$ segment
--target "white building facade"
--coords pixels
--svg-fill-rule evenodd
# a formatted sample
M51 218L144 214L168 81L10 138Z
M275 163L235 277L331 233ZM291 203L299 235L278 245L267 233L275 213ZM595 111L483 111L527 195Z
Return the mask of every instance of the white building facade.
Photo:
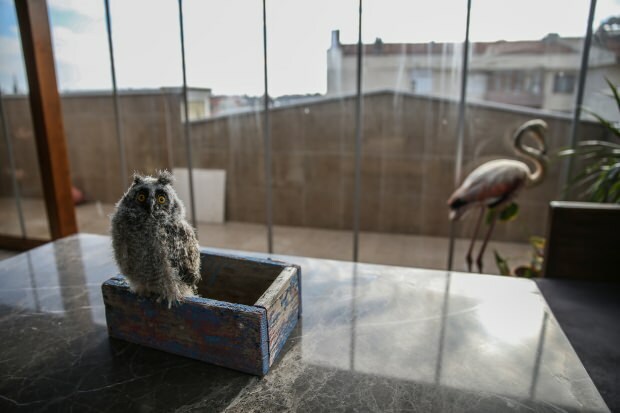
M470 47L469 73L467 80L467 99L473 101L488 101L558 112L570 112L574 109L583 40L579 38L561 38L555 34L538 41L472 43ZM432 96L458 99L460 90L463 44L447 43L388 44L378 39L375 43L363 45L363 64L362 91L367 92L387 89ZM620 67L617 53L593 44L590 53L584 102L584 106L613 119L618 119L618 111L609 103L610 93L606 78L620 85ZM340 44L337 30L332 35L332 44L327 53L327 96L356 93L356 66L357 44Z

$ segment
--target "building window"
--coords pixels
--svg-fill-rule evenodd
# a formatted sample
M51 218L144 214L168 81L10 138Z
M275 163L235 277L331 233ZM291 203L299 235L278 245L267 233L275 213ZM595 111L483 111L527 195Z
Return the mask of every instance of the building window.
M555 73L554 79L553 90L554 93L560 93L569 94L573 93L575 87L576 81L576 75L572 74L568 74L563 72Z
M410 74L410 85L412 93L425 94L431 94L433 91L433 83L432 72L427 69L413 69Z

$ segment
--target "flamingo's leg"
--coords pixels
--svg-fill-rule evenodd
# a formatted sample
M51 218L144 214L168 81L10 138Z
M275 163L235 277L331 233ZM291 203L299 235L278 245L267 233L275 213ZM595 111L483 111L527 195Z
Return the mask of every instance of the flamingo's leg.
M496 222L497 216L497 214L493 214L493 217L489 225L489 228L486 235L478 256L476 261L478 268L479 272L482 273L482 269L483 267L482 262L482 258L484 254L486 247L494 228Z
M473 263L472 256L473 248L481 225L483 214L484 216L485 207L483 206L480 210L472 239L471 240L469 248L466 257L467 267L468 265L468 271L471 272L472 266L472 261Z

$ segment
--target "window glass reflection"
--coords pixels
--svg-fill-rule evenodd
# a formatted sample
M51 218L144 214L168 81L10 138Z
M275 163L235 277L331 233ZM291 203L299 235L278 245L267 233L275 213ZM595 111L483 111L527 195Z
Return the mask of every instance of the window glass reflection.
M42 239L49 239L50 235L44 200L30 108L28 83L24 63L17 19L13 2L0 2L0 93L2 113L0 117L0 211L0 235L4 235Z
M454 184L454 172L456 160L458 105L461 84L463 41L465 35L466 3L455 1L440 1L421 9L410 1L364 1L362 38L363 42L363 127L361 212L360 261L441 269L445 268L447 260L449 225L446 203ZM343 44L343 68L355 68L357 44ZM472 93L478 86L476 82L471 82Z
M552 158L558 150L569 143L572 124L571 119L574 109L589 6L589 1L573 1L568 12L567 2L552 0L540 2L528 1L508 5L486 0L472 1L470 34L471 42L470 64L467 76L468 87L461 181L478 166L493 159L520 159L514 150L513 136L518 127L528 120L543 119L548 126L546 137L547 155ZM545 237L548 203L561 198L564 184L560 162L554 160L548 164L546 177L540 185L524 188L515 200L519 207L517 218L510 222L499 222L495 227L485 255L484 271L499 273L494 257L495 252L507 260L510 269L523 265L530 265L534 251L529 241L535 236ZM457 224L457 248L473 235L476 220L473 213ZM466 269L464 253L457 250L454 256L455 269ZM559 9L566 11L561 19L548 19ZM477 93L469 93L473 83L479 87ZM530 171L535 166L529 163Z

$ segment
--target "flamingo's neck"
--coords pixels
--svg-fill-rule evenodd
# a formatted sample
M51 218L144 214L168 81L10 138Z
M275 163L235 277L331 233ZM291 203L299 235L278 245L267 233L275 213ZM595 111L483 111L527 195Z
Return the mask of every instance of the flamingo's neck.
M528 185L533 186L542 182L546 175L547 164L547 160L544 154L545 146L544 135L540 132L546 130L546 125L543 121L533 120L523 125L515 134L514 145L515 151L520 155L534 164L534 171L528 174ZM540 142L542 149L535 148L523 144L522 139L527 132L532 132L534 136Z
M535 167L534 171L529 174L528 177L529 185L532 186L536 185L542 182L546 175L546 169L547 163L545 159L541 157L530 157L529 159L534 163Z

